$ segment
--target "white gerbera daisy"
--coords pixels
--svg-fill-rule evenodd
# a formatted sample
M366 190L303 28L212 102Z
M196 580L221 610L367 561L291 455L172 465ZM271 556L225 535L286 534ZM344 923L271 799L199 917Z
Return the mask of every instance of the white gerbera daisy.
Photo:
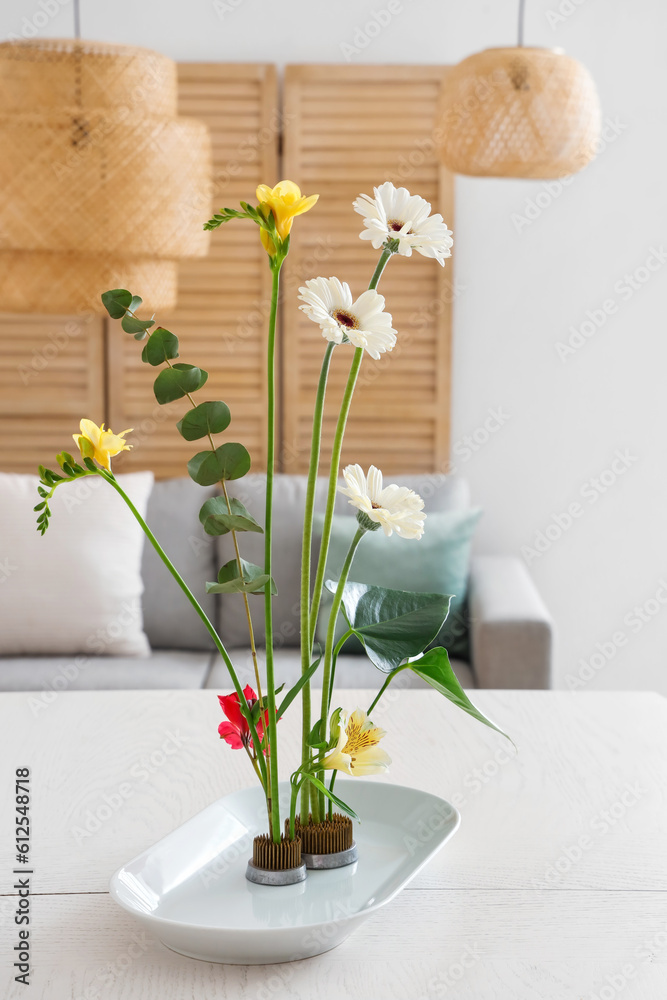
M365 230L360 234L362 239L371 240L375 250L384 247L388 241L395 241L398 245L396 252L409 258L414 250L426 257L436 259L443 267L445 258L451 257L452 233L447 227L440 214L430 215L432 205L419 196L412 196L406 188L397 188L390 182L386 182L378 188L374 188L374 199L362 193L353 203L354 210L364 217Z
M418 539L423 536L425 515L423 511L424 502L420 496L410 489L393 484L383 487L383 473L373 465L366 476L359 464L346 467L342 472L348 488L340 487L340 491L350 498L350 503L368 516L370 520L380 525L388 537L394 531L403 538Z
M386 351L391 351L396 342L396 332L392 327L392 315L384 311L385 298L374 290L367 290L354 302L349 286L335 277L326 278L318 277L307 281L299 290L299 297L303 303L299 308L312 320L320 325L324 338L339 344L348 341L358 348L364 348L375 361Z

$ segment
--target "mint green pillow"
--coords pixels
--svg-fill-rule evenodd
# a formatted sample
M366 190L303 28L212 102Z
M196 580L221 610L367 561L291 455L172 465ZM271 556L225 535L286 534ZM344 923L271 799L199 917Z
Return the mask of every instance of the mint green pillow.
M473 534L482 512L480 508L444 511L428 514L424 534L420 540L404 539L395 534L386 538L382 529L366 534L359 545L350 572L349 580L400 590L449 594L454 595L448 618L434 644L444 646L452 657L469 658L467 607L467 587ZM325 579L337 580L350 544L358 526L355 516L340 515L334 517ZM324 647L332 599L332 595L325 591L316 629L316 640ZM362 652L361 644L353 636L344 646L345 653ZM321 538L323 517L315 518L314 529L318 543ZM336 631L337 640L347 628L341 612Z

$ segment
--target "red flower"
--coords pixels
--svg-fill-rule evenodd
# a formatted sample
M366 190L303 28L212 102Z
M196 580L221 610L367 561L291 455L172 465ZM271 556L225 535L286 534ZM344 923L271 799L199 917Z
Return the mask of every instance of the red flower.
M234 749L240 749L244 747L252 747L252 739L247 721L241 712L239 697L236 692L227 696L218 696L219 703L228 721L221 722L218 728L219 735ZM263 712L263 718L259 717L256 723L257 734L260 742L263 738L264 730L268 723L268 709ZM243 691L250 710L257 701L257 695L248 684ZM265 748L264 753L268 755L268 748Z

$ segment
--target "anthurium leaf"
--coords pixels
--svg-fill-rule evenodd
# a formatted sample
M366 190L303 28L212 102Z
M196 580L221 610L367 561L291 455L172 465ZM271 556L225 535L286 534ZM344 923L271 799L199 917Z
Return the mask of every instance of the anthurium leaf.
M212 497L203 504L199 513L199 518L206 532L211 535L224 535L231 530L240 531L248 531L263 533L263 529L250 514L242 503L235 498L230 498L229 505L231 514L224 497Z
M349 581L345 587L343 597L343 611L350 627L362 642L369 658L381 671L389 673L401 664L406 658L418 655L424 651L436 637L448 615L451 596L431 593L418 593L394 590ZM330 591L335 592L336 583L328 580L326 586Z
M188 473L193 480L203 486L209 486L224 480L232 480L240 478L249 471L251 463L250 455L242 444L235 443L227 443L213 451L207 451L196 454L188 463Z
M264 592L264 589L270 578L262 568L241 559L241 565L243 573L243 579L239 576L237 560L231 560L220 569L217 583L206 583L206 593L251 593ZM271 580L271 594L277 593L275 583Z
M154 393L158 403L162 405L179 399L190 393L195 392L204 385L208 377L207 373L192 365L178 363L159 373L154 383Z
M177 429L184 439L190 441L199 439L208 435L220 433L228 427L231 421L231 414L228 406L223 401L208 401L198 405L188 412L177 424Z
M447 651L442 646L431 649L418 659L405 664L400 669L409 669L416 674L455 705L482 723L504 736L512 742L511 738L485 716L474 706L461 686L451 666Z
M321 661L321 656L304 672L296 683L287 693L281 703L277 711L277 717L282 716L289 706L294 700L301 690L314 674L317 670Z
M155 320L141 320L134 316L127 314L122 317L121 326L124 331L129 334L136 334L143 333L154 325Z
M336 805L354 819L359 820L359 817L353 809L336 795L323 783L313 774L305 772L304 777L314 785L318 790L322 792Z
M141 358L143 362L153 366L158 366L162 364L167 360L171 360L179 357L179 343L178 339L174 334L162 327L158 327L151 334L142 352Z
M103 293L101 296L102 303L112 319L121 319L125 314L127 309L130 308L133 298L132 294L127 289L113 289Z

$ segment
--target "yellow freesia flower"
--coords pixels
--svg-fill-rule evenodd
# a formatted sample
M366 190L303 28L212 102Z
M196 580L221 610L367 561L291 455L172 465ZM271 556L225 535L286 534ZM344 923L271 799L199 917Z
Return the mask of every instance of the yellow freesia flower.
M274 216L277 233L281 240L285 240L289 234L291 229L293 218L310 210L318 200L320 195L302 196L299 186L290 180L282 180L273 189L263 183L257 187L256 195L262 209L270 209ZM266 230L260 229L260 235L263 246L271 256L275 255L276 248L270 235Z
M377 745L385 735L385 731L373 725L364 711L357 709L346 719L342 717L337 746L324 758L320 766L326 770L339 770L353 776L359 776L382 773L387 770L391 760L387 753Z
M132 429L125 430L119 434L115 434L110 430L104 430L104 423L99 428L92 420L82 419L80 423L80 434L72 434L73 438L79 448L83 458L89 457L94 459L99 465L111 471L110 459L123 451L130 450L131 446L127 445L124 438Z

